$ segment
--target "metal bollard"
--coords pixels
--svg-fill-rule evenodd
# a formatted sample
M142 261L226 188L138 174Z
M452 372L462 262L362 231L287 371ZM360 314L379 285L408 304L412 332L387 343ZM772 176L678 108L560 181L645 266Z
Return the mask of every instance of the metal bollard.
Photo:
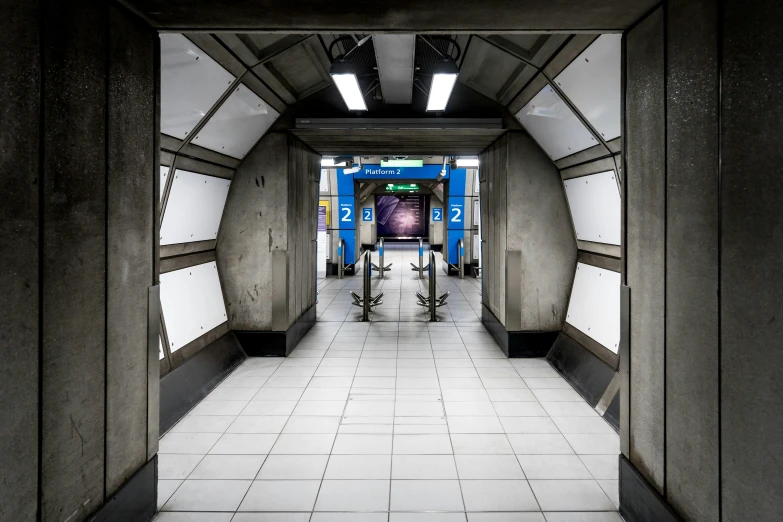
M436 284L436 274L437 270L435 268L435 256L434 251L430 250L429 275L429 294L430 296L429 301L430 321L434 322L438 321L436 313L436 293L437 289Z
M340 238L338 241L338 279L344 279L344 239Z
M424 278L423 269L423 260L424 254L423 243L423 239L419 238L419 278L422 279Z
M459 270L459 279L464 279L464 241L461 237L458 241Z
M369 250L364 253L363 297L363 308L362 321L369 321L370 304L371 298L370 291L371 293L371 271L370 252Z
M384 239L380 237L379 242L379 270L378 279L384 279L385 266L384 261Z

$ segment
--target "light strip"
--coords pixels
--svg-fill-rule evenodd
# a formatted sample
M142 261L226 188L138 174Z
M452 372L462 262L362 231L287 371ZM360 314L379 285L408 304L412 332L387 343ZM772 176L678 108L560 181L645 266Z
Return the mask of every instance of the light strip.
M478 158L457 158L457 167L479 167L479 162Z
M387 161L381 160L381 167L423 167L423 160L389 160Z
M426 111L444 111L447 105L458 75L451 73L439 73L435 75L434 73L429 95Z
M332 77L348 109L358 111L366 111L367 107L363 97L355 74L331 74Z

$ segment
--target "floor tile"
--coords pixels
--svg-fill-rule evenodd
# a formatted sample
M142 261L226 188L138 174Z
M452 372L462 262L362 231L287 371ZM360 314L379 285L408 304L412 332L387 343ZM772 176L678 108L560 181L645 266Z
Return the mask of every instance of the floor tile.
M309 520L309 522L387 522L388 518L388 513L355 513L339 512L335 513L319 512L315 512Z
M513 512L511 513L467 513L468 518L468 522L546 522L543 514L539 512Z
M153 522L232 522L233 512L227 513L183 512L168 512L162 511L157 514L153 520Z
M329 460L324 479L355 479L378 480L387 480L391 478L392 460L391 455L368 455L332 455Z
M451 437L455 455L460 454L474 455L483 454L513 454L514 452L511 445L506 435L492 434L452 434Z
M615 512L547 512L545 514L546 522L623 522L620 516Z
M309 454L320 455L327 455L331 453L332 448L335 438L335 434L281 434L278 438L271 450L270 454L277 455L283 454L296 455L305 455Z
M305 513L237 513L231 521L232 522L310 522L310 512Z
M462 491L467 511L498 511L503 512L512 511L538 511L538 504L527 481L523 480L461 480Z
M188 415L183 418L171 429L169 433L223 433L229 427L236 417L232 415L226 416L196 416Z
M312 511L321 482L317 480L258 480L253 482L239 507L239 511L280 511L285 512Z
M392 479L416 479L420 480L425 479L452 479L456 480L458 476L453 455L405 455L395 454L392 458Z
M464 507L460 487L460 482L456 480L392 480L391 489L391 498L390 511L463 511Z
M591 474L593 478L601 480L617 480L619 476L619 460L617 455L579 455L581 460Z
M183 480L158 480L157 487L158 492L157 505L158 511L167 502L179 486L182 484Z
M164 511L236 511L251 484L250 480L186 480L177 490L163 507Z
M203 459L188 477L190 479L238 480L253 480L264 462L266 455L206 455Z
M549 417L506 417L500 416L500 421L507 433L554 434L558 434L559 430Z
M589 479L593 478L580 459L575 455L517 455L520 464L528 480L539 479Z
M293 416L304 415L327 416L341 416L345 410L346 401L342 400L338 401L308 401L300 400L293 411Z
M611 434L565 434L564 436L577 454L601 454L617 456L620 452L620 445L619 436L615 433Z
M529 482L543 511L611 511L616 509L610 500L595 480L530 480Z
M393 451L395 455L410 454L428 455L443 454L452 454L452 447L449 435L437 434L417 434L415 435L394 435Z
M504 433L504 429L497 417L481 416L477 417L461 416L448 417L449 432L465 434L480 433L489 434L498 433Z
M550 455L573 454L574 452L569 444L563 436L558 434L508 434L508 438L516 454L529 454Z
M346 455L365 454L384 455L392 453L392 435L366 434L348 434L338 433L332 453L336 455L342 454Z
M186 479L204 457L202 454L195 455L187 454L158 454L158 475L159 479L170 480L178 479L182 480Z
M209 451L210 454L236 454L240 455L263 454L268 454L278 437L276 434L224 434Z
M283 429L281 433L288 434L296 433L303 434L336 434L340 423L340 416L291 416Z
M168 433L160 441L158 453L163 454L171 453L178 454L206 454L222 436L220 433Z
M227 429L225 433L254 434L277 434L281 432L288 421L289 417L285 416L238 416Z
M526 478L519 463L514 455L456 455L455 458L460 480L473 479L498 479L519 480Z
M323 478L329 455L269 455L255 478L261 480L319 480Z
M389 504L389 480L323 480L315 507L315 511L344 511L348 512L377 511L387 511Z
M389 513L389 522L466 522L466 515L463 513Z

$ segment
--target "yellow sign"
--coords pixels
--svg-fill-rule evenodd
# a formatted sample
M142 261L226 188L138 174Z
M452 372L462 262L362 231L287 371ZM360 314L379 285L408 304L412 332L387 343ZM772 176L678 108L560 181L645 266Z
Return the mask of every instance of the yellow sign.
M331 217L330 208L330 204L329 200L320 200L319 202L319 206L325 206L326 208L326 223L327 227L330 226Z

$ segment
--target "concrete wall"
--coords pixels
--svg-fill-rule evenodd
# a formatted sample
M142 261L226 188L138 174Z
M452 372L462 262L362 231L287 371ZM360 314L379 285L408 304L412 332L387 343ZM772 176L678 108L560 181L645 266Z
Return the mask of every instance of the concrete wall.
M316 273L315 244L317 221L318 181L320 174L320 157L293 137L281 132L268 134L261 139L236 170L228 195L217 240L216 257L231 328L235 330L271 331L273 327L273 300L280 299L287 314L280 324L290 325L315 303L315 277ZM274 296L273 252L285 252L288 270L288 289L285 296Z
M6 480L0 481L0 520L82 520L92 513L157 451L157 424L148 424L148 407L159 400L148 375L147 312L148 289L155 281L153 263L155 230L153 206L157 200L155 147L156 95L156 33L128 13L103 4L73 1L14 6L3 32L2 66L5 121L18 132L4 134L1 158L10 185L3 206L4 217L2 232L2 281L10 293L10 308L3 310L2 394L3 422L0 426L1 471Z
M482 234L487 242L483 246L483 280L482 300L509 331L559 331L564 323L576 262L577 248L559 172L530 136L523 132L508 132L481 155L481 192ZM505 251L521 251L521 258L518 277L522 288L509 287L509 282L515 279L507 274ZM510 310L506 304L506 292L521 292L521 310Z
M783 249L781 202L783 195L782 156L779 144L783 131L783 107L779 95L783 74L775 64L781 61L780 25L768 22L783 15L780 3L764 2L748 11L741 2L676 1L651 14L626 34L627 267L625 275L631 298L630 370L629 461L685 520L713 521L776 520L783 516L783 474L775 456L783 453L783 425L778 414L783 388L778 382L783 353L778 347L783 331L778 319L783 293L783 270L778 256Z

